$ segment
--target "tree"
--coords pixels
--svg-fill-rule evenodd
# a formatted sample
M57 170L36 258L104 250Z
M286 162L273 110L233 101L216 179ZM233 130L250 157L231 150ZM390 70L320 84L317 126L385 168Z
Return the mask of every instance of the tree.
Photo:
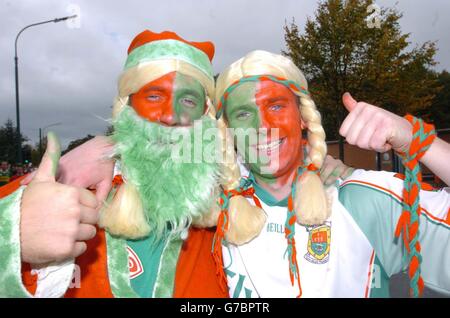
M356 99L377 105L399 114L416 113L428 108L439 88L436 78L430 74L430 67L434 65L434 57L436 50L434 42L428 42L410 49L409 34L402 34L398 21L402 15L394 9L381 8L379 15L379 27L370 28L368 21L368 8L374 2L370 0L327 0L320 1L314 18L307 18L304 33L301 33L294 20L284 27L287 50L283 53L291 58L297 66L304 71L309 82L312 95L323 115L323 122L329 139L340 138L342 151L343 142L337 131L346 113L340 99L344 92L349 91Z
M114 129L113 125L108 125L106 130L105 133L106 136L110 136L114 133Z
M450 105L450 73L444 70L440 73L431 73L436 77L440 90L435 97L430 107L423 111L419 112L419 116L427 119L427 121L433 122L437 129L441 129L450 128L450 111L449 113Z
M0 127L0 161L7 161L11 163L15 163L17 155L17 147L16 143L17 133L16 135L17 129L13 125L12 119L7 119L4 125ZM22 153L28 154L29 150L27 145L24 145L24 142L28 140L27 136L21 135L22 145Z

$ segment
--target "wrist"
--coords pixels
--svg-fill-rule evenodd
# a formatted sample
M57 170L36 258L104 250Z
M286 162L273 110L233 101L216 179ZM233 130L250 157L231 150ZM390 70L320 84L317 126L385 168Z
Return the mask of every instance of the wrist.
M408 138L409 142L405 142L403 146L396 148L392 147L399 155L407 159L408 161L413 160L419 161L424 155L430 147L434 141L436 136L434 125L427 123L421 119L413 116L408 113L404 118L408 123L411 128Z

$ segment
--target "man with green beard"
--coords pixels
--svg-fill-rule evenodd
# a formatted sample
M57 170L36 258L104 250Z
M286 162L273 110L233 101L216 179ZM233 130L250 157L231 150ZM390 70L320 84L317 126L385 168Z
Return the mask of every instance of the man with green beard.
M59 158L59 147L55 136L49 134L49 146L33 181L0 201L0 209L4 214L2 218L2 273L0 277L0 295L18 297L59 297L64 295L69 297L223 297L227 295L219 286L211 253L213 232L202 227L213 225L217 215L216 197L219 184L219 165L215 159L218 142L215 138L207 137L210 129L217 130L215 113L210 100L215 92L211 63L215 48L211 42L188 42L172 32L155 33L146 30L132 40L124 70L119 80L119 93L114 104L113 117L115 152L118 161L112 190L100 214L99 225L106 231L93 228L99 218L96 212L97 200L86 190L55 183L55 173ZM53 246L53 253L40 253L45 242ZM11 185L1 196L15 190ZM75 269L74 283L69 287ZM27 264L31 265L32 271L27 270ZM202 147L199 154L198 141Z

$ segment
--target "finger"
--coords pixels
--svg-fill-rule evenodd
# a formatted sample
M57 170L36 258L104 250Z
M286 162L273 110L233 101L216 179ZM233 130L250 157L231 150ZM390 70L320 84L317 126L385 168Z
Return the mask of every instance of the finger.
M75 258L83 254L87 249L87 244L84 242L76 242L73 250L72 257Z
M387 142L386 129L382 126L378 126L371 138L370 143L369 141L370 148L378 152L385 152L391 149L391 147Z
M28 174L27 174L25 178L21 180L20 184L23 185L27 185L32 181L36 174L36 171L34 171L32 172Z
M344 179L348 178L354 171L355 169L351 167L347 167L347 169L341 174L341 178Z
M373 118L373 117L367 121L363 127L360 132L356 139L356 144L359 148L363 149L372 150L370 146L370 141L373 135L377 129L380 123L380 121L377 117Z
M343 122L339 130L340 135L344 137L346 137L353 123L357 118L362 110L364 105L360 103L359 103L353 111L349 113Z
M357 101L353 98L349 92L347 92L343 94L342 99L344 105L346 109L350 112L351 112L355 109L357 105Z
M320 176L323 182L325 183L325 182L330 175L333 171L335 169L336 165L329 161L326 161L320 172Z
M58 165L59 159L61 154L61 150L59 141L57 137L52 131L47 134L47 147L35 176L33 181L37 181L41 182L46 181L55 181L55 176Z
M98 205L102 205L103 203L106 199L112 187L112 180L102 180L96 187L96 194L95 194L98 201Z
M80 223L85 224L96 225L98 221L99 217L99 212L94 208L90 208L82 205L81 210Z
M327 179L325 183L326 185L330 185L335 183L337 179L339 179L340 178L342 173L343 173L344 167L342 166L337 166L332 172Z
M346 140L349 144L354 145L355 145L358 137L361 132L364 128L366 124L367 121L362 114L356 118L355 119L349 129L346 136Z
M77 241L87 241L95 237L96 233L96 227L92 225L85 224L81 224L79 227L79 229L76 238Z
M80 188L78 188L79 192L79 202L83 205L87 207L95 209L96 208L98 204L96 196L90 191L86 189Z

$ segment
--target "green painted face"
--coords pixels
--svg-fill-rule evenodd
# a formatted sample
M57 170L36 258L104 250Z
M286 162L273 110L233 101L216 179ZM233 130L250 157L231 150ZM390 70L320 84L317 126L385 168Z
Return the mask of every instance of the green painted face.
M190 125L202 116L204 112L206 103L205 91L199 81L189 76L176 72L171 72L149 83L143 87L136 93L131 96L131 105L141 117L153 122L158 122L165 125L171 126Z
M206 102L204 89L200 82L191 77L180 73L176 73L173 96L174 94L174 109L177 117L181 124L189 124L198 119L203 115L205 108Z
M235 135L234 139L239 153L250 166L252 171L256 173L261 173L261 167L267 164L268 156L259 155L255 147L258 143L258 134L261 124L261 115L256 100L257 82L247 82L237 87L228 97L227 106L225 110L225 116L228 122L229 127L234 129Z
M264 80L257 82L246 82L237 87L228 97L224 111L229 127L234 129L235 135L235 141L238 151L249 165L252 172L268 182L275 181L278 177L291 175L302 162L302 132L303 126L300 114L297 96L286 86L269 80Z
M225 115L230 127L237 129L238 128L247 129L249 128L258 129L260 125L259 111L256 102L256 96L257 82L248 82L239 86L232 92L228 98L227 105L225 109Z

